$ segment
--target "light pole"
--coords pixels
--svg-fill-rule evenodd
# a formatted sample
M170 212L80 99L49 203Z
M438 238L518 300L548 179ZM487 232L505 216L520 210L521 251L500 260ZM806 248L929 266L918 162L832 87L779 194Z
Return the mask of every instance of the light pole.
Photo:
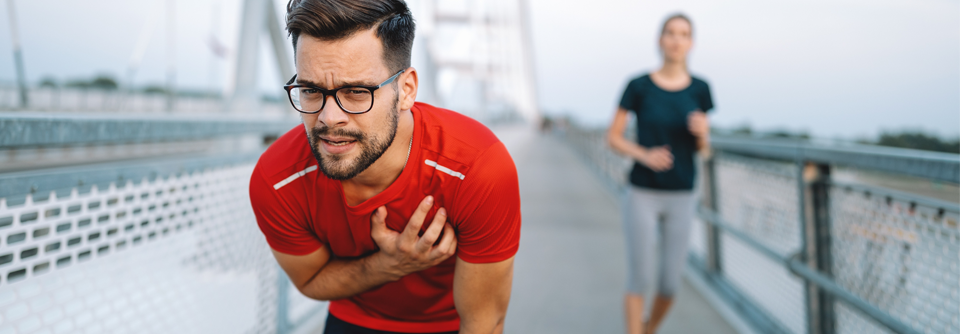
M22 109L26 109L28 105L28 98L25 74L23 66L22 52L18 35L17 24L14 4L14 0L7 0L8 8L8 13L10 20L14 57L20 96L20 105Z
M167 30L166 34L167 48L166 46L167 68L166 74L167 80L167 91L166 108L167 112L172 112L175 107L176 91L176 27L175 10L176 0L167 0L166 15L167 20L166 25Z

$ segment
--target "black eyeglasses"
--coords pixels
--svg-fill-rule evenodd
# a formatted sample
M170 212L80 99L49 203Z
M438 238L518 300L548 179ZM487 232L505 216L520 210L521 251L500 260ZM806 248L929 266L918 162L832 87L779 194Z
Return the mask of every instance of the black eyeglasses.
M374 91L394 81L405 70L401 70L380 84L375 86L346 86L329 90L307 85L294 85L297 76L295 74L283 87L287 91L289 100L296 110L302 113L313 114L317 113L323 109L328 96L333 96L338 105L344 112L352 114L360 114L368 112L372 109L374 102Z

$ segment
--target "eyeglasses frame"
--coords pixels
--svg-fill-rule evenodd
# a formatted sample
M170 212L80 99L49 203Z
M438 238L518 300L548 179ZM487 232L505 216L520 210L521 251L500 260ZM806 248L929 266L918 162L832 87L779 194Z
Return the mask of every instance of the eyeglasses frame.
M298 112L306 114L315 114L320 112L325 106L328 96L333 96L335 101L342 111L349 114L361 114L371 111L375 103L375 91L380 88L391 83L401 74L405 72L405 70L401 70L381 83L375 86L345 86L329 90L309 85L303 85L293 84L297 77L297 73L282 87L286 90L288 98L291 104ZM356 111L349 111L343 106L338 96L336 95L338 91L346 88L361 88L369 90L371 94L371 101L370 106L367 110L358 112ZM322 95L323 102L318 110L314 111L304 111L299 109L293 101L290 91L295 88L300 88L305 87L318 90Z

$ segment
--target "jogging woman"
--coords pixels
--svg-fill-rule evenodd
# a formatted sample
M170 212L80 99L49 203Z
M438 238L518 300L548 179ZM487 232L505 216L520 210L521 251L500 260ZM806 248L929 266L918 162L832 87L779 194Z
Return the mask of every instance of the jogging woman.
M636 78L629 82L608 132L608 142L613 149L633 159L635 163L629 177L630 185L624 203L624 225L628 254L628 284L625 299L626 328L629 334L654 333L669 309L677 292L686 258L689 235L695 208L694 180L696 171L694 155L698 152L707 153L709 146L709 126L706 114L713 106L708 84L702 80L690 75L687 66L687 58L692 45L692 23L686 16L679 14L668 18L662 26L659 42L664 64L656 71ZM635 114L637 141L632 143L623 136L630 112ZM643 320L645 295L652 290L656 281L656 296L649 317ZM659 259L655 247L657 239L658 224L661 224Z

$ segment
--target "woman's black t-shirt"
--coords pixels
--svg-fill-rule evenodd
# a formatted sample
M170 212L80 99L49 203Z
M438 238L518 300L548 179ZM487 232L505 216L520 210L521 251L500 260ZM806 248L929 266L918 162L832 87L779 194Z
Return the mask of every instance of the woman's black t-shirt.
M620 103L621 108L634 112L636 116L637 143L646 148L668 145L674 157L673 168L667 171L658 173L639 163L635 162L629 177L631 183L639 187L664 190L688 190L693 189L696 170L693 157L696 152L696 138L689 132L687 118L689 113L698 110L706 112L714 108L708 84L699 78L693 77L689 86L679 91L666 91L655 85L648 74L632 80L625 90Z

